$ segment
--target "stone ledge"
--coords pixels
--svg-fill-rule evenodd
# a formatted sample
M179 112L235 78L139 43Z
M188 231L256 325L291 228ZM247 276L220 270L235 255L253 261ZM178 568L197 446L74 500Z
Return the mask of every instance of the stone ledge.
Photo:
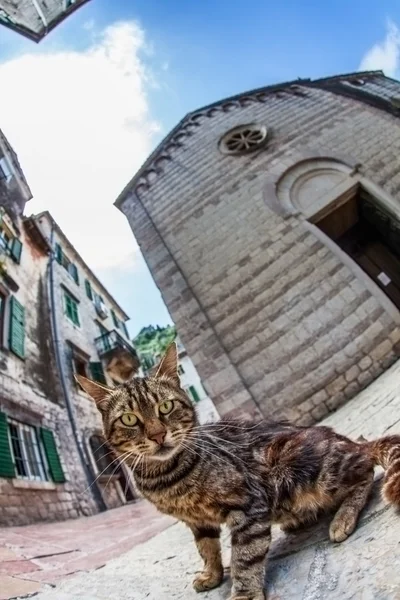
M19 479L12 479L12 484L14 488L21 489L31 490L50 491L57 491L57 486L53 482L45 481L35 481Z

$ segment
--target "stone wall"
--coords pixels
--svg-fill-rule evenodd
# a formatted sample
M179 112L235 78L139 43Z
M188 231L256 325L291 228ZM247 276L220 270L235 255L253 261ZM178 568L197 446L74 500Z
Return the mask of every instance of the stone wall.
M293 165L293 157L303 152L350 157L353 163L360 163L360 174L378 185L399 202L400 178L397 159L400 149L400 122L397 117L357 100L298 83L295 92L265 94L262 98L210 109L192 119L178 142L170 144L160 173L148 171L147 182L128 193L120 208L127 216L150 270L207 390L221 415L259 414L290 419L305 424L319 419L355 395L399 356L399 317L387 310L379 295L307 227L301 215L284 218L274 213L265 202L265 187L272 173L281 171ZM248 122L258 122L269 126L269 140L264 150L241 157L225 156L218 151L219 138L231 128ZM373 86L388 97L400 94L400 84L375 76Z
M55 352L49 306L49 258L48 251L29 232L17 210L13 215L13 219L21 235L22 249L20 264L15 263L10 257L6 258L7 275L17 284L18 290L12 293L0 275L0 292L7 294L3 338L0 342L0 409L6 416L35 427L42 427L53 432L66 480L63 484L29 480L0 478L0 525L22 525L39 521L61 520L96 513L101 507L94 496L92 483L99 471L89 444L90 435L101 433L102 427L100 415L90 398L74 382L71 364L70 341L94 361L100 361L94 341L100 334L96 322L96 314L93 302L88 299L85 291L84 278L89 277L95 290L94 276L80 265L80 285L78 286L64 268L54 261L56 311L58 324L58 342L63 364L68 394L71 399L78 432L79 440L92 474L88 480L77 449L63 394ZM11 352L9 344L10 299L13 294L25 309L25 358L20 358ZM124 503L124 496L118 481L101 478L99 486L106 508L113 508ZM76 327L67 319L63 302L63 286L80 299L80 311L81 327ZM112 306L120 320L125 318L115 301ZM43 232L50 242L50 231L43 221ZM113 325L110 314L104 325L111 330ZM71 248L70 258L77 261L78 257ZM59 240L65 246L65 240Z
M6 303L5 328L1 352L0 389L0 410L10 417L31 425L50 429L54 434L63 469L67 480L65 484L55 484L51 482L24 481L17 479L0 479L0 525L20 525L41 520L63 519L94 513L97 509L91 494L83 494L88 485L81 466L76 448L72 442L72 433L63 400L54 357L47 298L46 272L48 257L40 250L26 233L21 221L19 221L23 246L20 265L7 260L7 272L20 286L15 296L24 307L26 320L25 359L21 359L10 351L8 344L9 302Z

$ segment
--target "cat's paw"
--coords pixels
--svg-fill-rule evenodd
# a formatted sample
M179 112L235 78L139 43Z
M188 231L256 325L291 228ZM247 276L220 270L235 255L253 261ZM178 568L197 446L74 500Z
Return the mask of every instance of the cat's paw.
M345 541L353 532L356 526L357 521L352 514L347 517L343 517L339 519L334 518L330 525L329 532L330 541L338 543Z
M286 534L292 534L299 533L303 530L304 526L303 524L297 523L295 524L291 524L281 525L280 527L281 531L285 533Z
M213 572L205 571L198 574L195 578L193 582L193 587L196 592L201 592L213 589L221 584L223 577L223 572L221 571Z

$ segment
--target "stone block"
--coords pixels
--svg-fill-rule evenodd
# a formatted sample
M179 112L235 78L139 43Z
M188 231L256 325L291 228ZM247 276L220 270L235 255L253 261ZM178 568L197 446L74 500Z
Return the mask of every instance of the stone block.
M340 376L331 383L326 386L326 391L329 397L334 396L335 396L345 388L347 384L346 379L342 376Z
M385 340L382 342L375 348L371 351L370 355L373 361L377 361L385 357L392 349L392 344L389 340Z
M369 368L372 364L372 359L369 357L371 356L364 356L358 364L360 369L363 371Z
M329 412L329 411L326 405L322 402L321 402L311 410L311 414L312 416L315 421L319 421L325 417Z
M353 365L350 369L348 369L344 375L347 382L351 382L355 380L359 376L360 372L360 370L358 366L357 365Z
M315 407L318 407L321 403L325 402L328 397L328 395L325 389L320 389L317 393L313 395L311 399Z

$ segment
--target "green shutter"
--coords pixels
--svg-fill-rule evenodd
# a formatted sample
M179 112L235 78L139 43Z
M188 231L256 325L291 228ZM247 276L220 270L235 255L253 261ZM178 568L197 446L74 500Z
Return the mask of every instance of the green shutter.
M120 327L120 323L113 309L111 309L111 314L114 325L118 330Z
M199 402L200 398L195 387L194 386L190 386L189 389L193 398L193 399L195 402Z
M59 264L62 264L63 262L63 252L61 247L57 242L55 247L56 251L56 259Z
M65 311L67 316L75 325L80 326L79 314L78 309L78 305L76 301L66 292L64 293L65 303Z
M22 245L21 241L17 238L13 238L10 248L10 253L11 257L15 262L19 264L20 262L22 250Z
M14 296L12 296L10 306L10 321L9 344L10 350L20 358L25 358L25 309Z
M124 332L127 339L129 339L129 335L127 327L125 323L123 322L121 322L122 327Z
M70 263L69 267L69 271L70 273L77 285L79 285L79 277L78 270L75 264L71 263Z
M101 362L90 362L89 365L92 380L102 384L107 385L107 381L105 377L103 367Z
M45 452L50 473L52 480L56 483L64 483L66 480L62 467L56 445L53 433L51 430L41 428L40 431L42 441Z
M9 440L7 419L4 413L0 412L0 477L11 478L15 478L15 469L12 456Z
M85 282L86 293L88 298L92 301L93 301L93 293L91 285L89 280L86 279Z

